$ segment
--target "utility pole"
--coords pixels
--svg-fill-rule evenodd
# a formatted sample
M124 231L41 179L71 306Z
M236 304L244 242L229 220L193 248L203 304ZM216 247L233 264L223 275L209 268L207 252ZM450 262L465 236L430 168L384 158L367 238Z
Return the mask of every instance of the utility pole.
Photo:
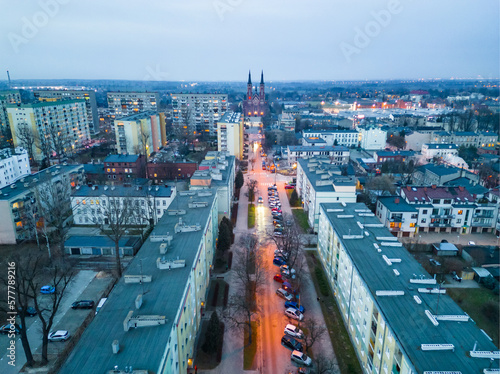
M11 89L11 80L9 71L7 69L8 84L9 89Z

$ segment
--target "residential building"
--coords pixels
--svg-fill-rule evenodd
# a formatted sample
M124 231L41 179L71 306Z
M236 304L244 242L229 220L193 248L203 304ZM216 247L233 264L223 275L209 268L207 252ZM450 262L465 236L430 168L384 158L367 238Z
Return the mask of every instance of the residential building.
M8 115L6 105L19 104L21 103L21 97L20 90L5 90L0 92L0 133L3 134L5 133L6 129L10 127Z
M434 185L441 186L458 178L464 177L476 183L479 182L479 176L461 168L456 167L449 165L443 165L427 164L418 167L415 171L413 177L415 185L428 185L426 186Z
M373 153L373 157L379 167L381 165L385 162L402 163L406 163L415 156L415 151L388 151L382 150L380 151L376 151Z
M292 167L296 164L298 160L303 158L306 159L319 156L328 156L332 164L339 165L347 164L349 160L349 155L350 153L348 148L343 146L290 146L290 144L287 148L288 162L290 167Z
M0 150L0 189L10 184L15 182L19 179L30 174L31 172L29 158L27 151L20 147L19 147L14 150L10 148L7 148Z
M109 236L97 236L70 236L64 243L64 250L66 254L73 256L115 256L115 243ZM142 244L140 236L123 236L118 242L120 257L129 256L134 256Z
M342 202L349 203L356 202L356 178L352 176L343 176L339 166L331 164L329 157L316 157L309 159L299 159L297 162L297 179L296 190L303 204L304 212L307 213L309 226L317 233L319 220L319 204L326 202Z
M490 368L498 368L498 349L481 329L452 299L383 225L364 204L322 203L320 207L320 217L318 234L318 256L324 268L345 325L364 373L397 373L401 374L448 373L475 373L490 372Z
M302 130L303 145L307 145L308 141L304 142L305 139L313 139L320 138L324 140L328 146L343 146L350 147L357 146L359 142L359 132L354 130L335 130L329 131L307 130Z
M218 229L217 224L217 193L209 189L198 193L179 192L168 210L162 217L107 297L107 301L95 316L80 338L69 357L59 370L61 374L85 374L106 373L117 369L123 372L130 367L136 373L186 374L195 368L195 346L200 329L201 317L205 309Z
M399 196L380 196L378 198L376 210L376 215L388 230L394 235L398 237L414 237L417 230L418 214L419 211L413 206L407 203L404 199Z
M160 120L158 114L153 111L147 111L120 118L114 120L117 152L125 154L144 154L147 158L152 153L157 151L167 140L161 138Z
M369 150L381 150L385 149L386 145L387 133L382 127L373 125L361 125L356 128L359 132L359 143L362 149Z
M218 197L218 217L219 221L224 217L231 218L233 197L234 193L235 169L235 157L221 152L209 151L204 159L200 164L198 170L194 172L190 180L190 190L194 193L198 190L211 189L215 189Z
M159 184L163 183L167 181L172 181L176 179L181 180L186 179L190 179L198 168L198 164L194 162L187 162L177 161L175 162L149 162L147 165L147 174L149 179L153 180L154 184Z
M34 90L33 92L35 99L44 102L64 101L71 100L85 100L85 104L88 124L91 133L96 135L99 131L99 118L97 110L97 106L95 92L94 90L65 90Z
M294 131L295 129L295 123L296 125L295 117L291 113L283 112L283 113L278 115L278 124L279 128L285 131Z
M249 70L247 86L247 94L243 102L243 115L246 117L259 117L265 116L268 112L268 104L265 98L265 86L264 82L263 71L261 73L261 79L259 87L259 91L257 93L257 86L254 92L251 79L251 74Z
M430 161L435 157L445 159L443 158L448 158L452 156L458 156L458 146L455 144L423 144L421 151L422 155L425 160Z
M147 111L152 111L156 113L158 109L159 100L159 93L155 92L107 92L108 107L111 117L116 119Z
M0 226L0 244L16 244L17 241L34 239L35 233L35 227L43 227L43 221L44 217L39 216L38 205L44 203L41 201L37 201L37 195L39 191L43 191L49 184L53 185L62 184L65 189L69 190L83 183L84 179L83 165L58 165L47 168L40 172L23 177L18 181L0 189L0 217L2 217L2 223ZM61 201L61 204L67 204L69 211L70 203L68 196L68 201Z
M130 155L118 154L107 156L104 160L104 173L110 184L117 184L130 183L137 178L146 178L146 159L144 155Z
M182 126L188 131L196 131L200 133L204 132L214 136L217 131L217 123L224 115L228 109L228 94L208 94L178 93L172 95L172 104L173 110L172 117L174 126Z
M153 221L155 225L166 211L175 197L176 191L175 187L165 185L159 186L138 185L134 186L127 185L119 186L95 185L89 185L85 186L77 186L71 195L71 204L73 212L73 220L75 225L103 224L109 224L110 209L116 206L136 206L137 210L132 213L131 224L138 225L148 225Z
M13 141L15 146L25 146L19 137L19 128L27 125L35 138L34 157L38 161L53 156L63 156L83 147L90 139L90 132L87 118L87 114L84 100L73 100L71 101L43 102L28 104L17 104L7 105L7 110Z
M238 159L241 160L243 156L243 147L244 141L243 137L244 131L243 117L240 113L226 112L217 125L218 149L219 152L226 152L230 155L234 156Z

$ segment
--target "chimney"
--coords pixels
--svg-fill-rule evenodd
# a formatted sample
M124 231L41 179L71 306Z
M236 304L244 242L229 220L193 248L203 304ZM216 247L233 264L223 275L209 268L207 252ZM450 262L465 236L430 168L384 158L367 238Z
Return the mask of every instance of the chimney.
M431 187L432 189L436 189L437 187L437 185L433 184Z
M459 186L459 190L462 191L464 191L464 187L463 186Z
M427 188L428 187L424 186L424 191L427 192Z
M400 199L399 198L395 198L394 202L397 204L401 203L400 202Z
M406 187L408 191L411 191L411 187L409 186Z

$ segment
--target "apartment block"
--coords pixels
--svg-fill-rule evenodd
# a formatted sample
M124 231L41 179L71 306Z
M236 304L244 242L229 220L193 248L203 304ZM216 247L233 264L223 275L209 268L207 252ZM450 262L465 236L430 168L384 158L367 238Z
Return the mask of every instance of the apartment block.
M104 173L110 184L116 184L131 183L137 178L146 178L146 159L144 155L127 155L119 154L117 155L109 155L104 160Z
M354 130L335 130L329 131L307 130L302 130L302 145L306 146L311 144L315 140L320 139L324 140L326 145L331 146L344 146L348 147L357 146L359 141L359 132Z
M119 209L135 207L128 218L128 225L148 225L152 221L155 225L161 217L165 214L172 201L176 195L176 191L175 187L162 185L158 186L139 185L135 186L127 185L119 186L93 185L91 186L77 186L71 196L71 203L75 225L109 224L110 210L115 208Z
M0 189L31 173L29 158L27 151L20 147L19 147L14 150L10 148L0 150Z
M479 373L492 373L498 370L498 349L491 340L476 324L450 297L410 254L364 204L322 203L320 207L318 254L347 330L364 373L382 374Z
M364 125L356 127L359 132L359 142L362 149L369 150L383 150L386 146L387 132L379 126L371 125Z
M71 154L73 151L82 147L90 140L90 133L85 104L85 100L73 100L71 101L43 102L28 104L17 104L7 105L7 111L9 118L9 122L15 146L25 146L19 136L19 127L23 128L26 124L35 138L34 156L38 161L49 156L63 156L66 154Z
M98 115L96 98L94 90L34 90L33 92L35 99L44 102L64 101L73 100L85 100L85 104L88 124L91 133L96 135L99 131L99 115Z
M336 165L332 165L329 158L323 157L315 157L310 159L299 159L297 162L297 182L296 187L297 193L302 201L304 210L308 216L308 222L315 232L318 232L319 218L319 207L320 203L337 202L351 203L356 202L356 178L349 176L342 176L341 169Z
M153 92L108 92L107 95L109 115L116 119L147 111L152 111L157 112L160 98L159 97L159 93Z
M0 225L0 244L16 244L17 241L33 239L35 227L43 227L43 217L40 216L38 210L38 204L43 204L43 201L37 201L37 192L42 190L50 184L57 184L61 183L66 189L74 188L84 182L84 170L83 165L58 165L47 168L40 172L23 177L14 183L0 189L0 217L2 217L2 225ZM67 204L69 209L70 205L69 196L67 201L61 201L61 204Z
M421 151L422 155L425 160L430 161L435 157L440 158L445 158L458 155L458 146L455 144L451 144L447 143L443 144L426 144L428 143L422 145Z
M291 167L295 166L295 165L299 159L309 159L315 157L321 156L325 156L329 157L331 163L335 165L343 165L348 163L350 153L348 148L343 146L292 146L288 145L287 148L288 162Z
M234 156L240 160L243 158L243 146L244 142L243 135L244 131L243 116L239 113L227 112L217 124L218 150L220 152L226 152L230 155Z
M3 132L5 127L9 127L8 117L6 105L19 104L21 103L21 97L20 90L5 90L0 92L0 128Z
M195 371L195 343L200 330L201 317L206 305L211 269L213 265L217 233L217 194L213 189L195 193L179 192L148 238L129 265L110 293L106 302L83 333L71 354L60 370L61 374L84 374L107 373L117 369L123 372L130 367L137 373L184 374Z
M228 109L228 94L197 94L187 93L185 94L179 93L177 94L172 94L172 104L173 110L172 117L174 126L182 126L188 131L206 132L211 135L215 135L217 131L217 123L224 115Z
M156 151L165 144L166 139L162 139L162 134L159 115L153 111L148 111L135 114L114 120L117 152L123 154L142 154L147 156Z

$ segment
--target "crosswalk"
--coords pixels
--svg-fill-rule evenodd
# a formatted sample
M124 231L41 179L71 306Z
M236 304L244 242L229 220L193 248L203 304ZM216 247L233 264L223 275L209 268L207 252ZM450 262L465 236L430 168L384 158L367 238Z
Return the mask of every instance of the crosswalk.
M269 187L274 185L274 183L259 183L260 187L261 186Z

